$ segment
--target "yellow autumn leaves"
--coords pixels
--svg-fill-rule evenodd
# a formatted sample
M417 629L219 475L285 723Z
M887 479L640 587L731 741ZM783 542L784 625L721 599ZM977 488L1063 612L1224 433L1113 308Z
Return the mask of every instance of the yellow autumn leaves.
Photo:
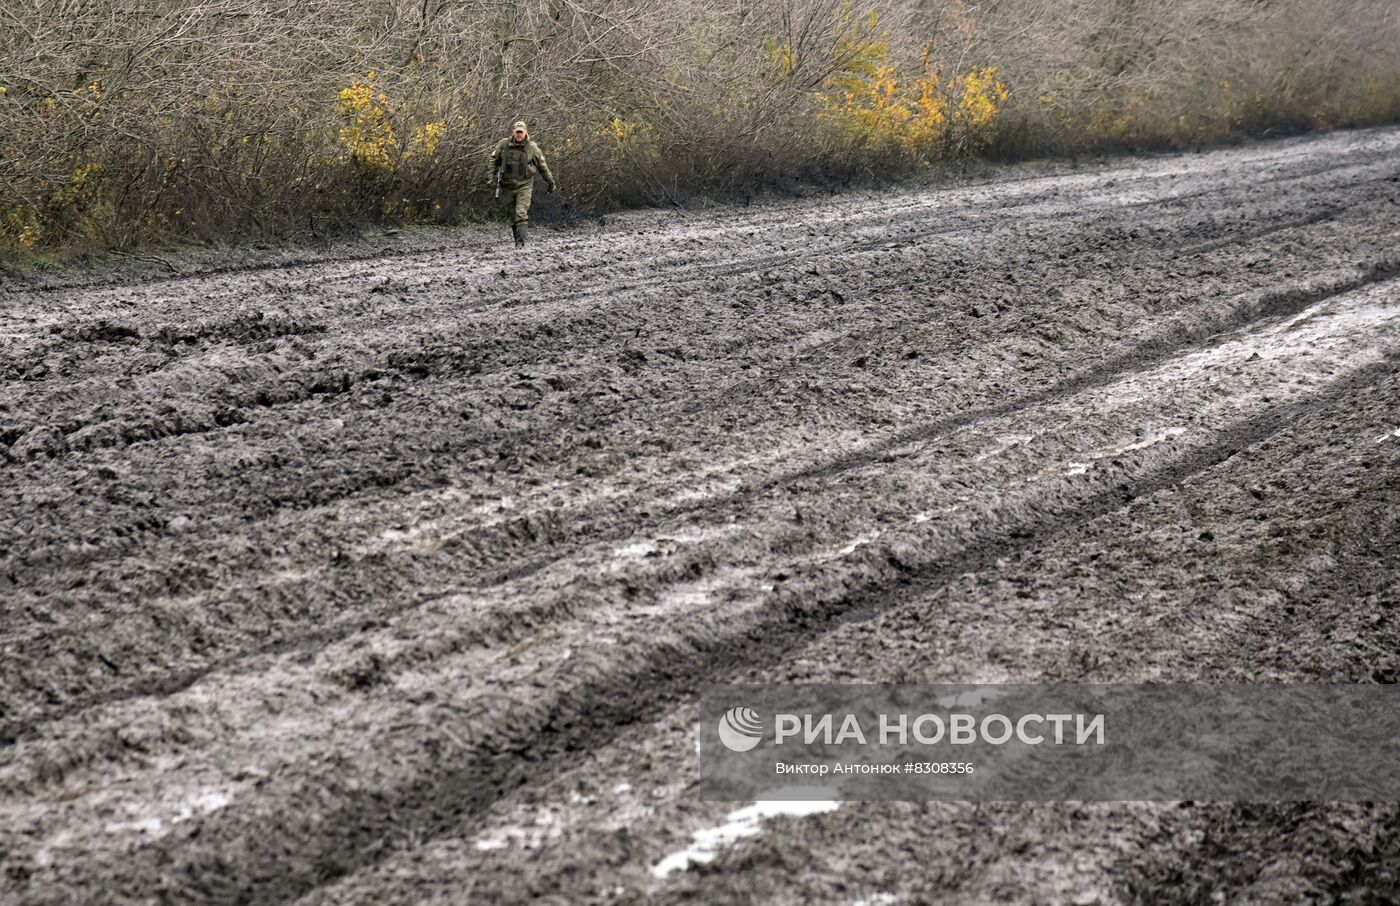
M90 237L94 231L94 215L101 202L100 181L104 169L100 164L88 163L75 168L68 176L49 196L41 209L11 209L0 213L0 240L11 240L17 248L28 250L52 239L63 232Z
M926 157L952 145L964 150L984 144L1010 91L993 65L945 75L945 68L931 62L926 52L918 72L906 78L890 59L887 41L875 32L876 18L873 13L867 16L860 31L850 27L832 52L837 68L825 81L818 97L821 118L837 127L848 139L876 148L894 147L914 157ZM789 48L770 48L770 55L777 66L792 66Z
M338 93L338 111L344 123L336 136L346 156L370 173L388 173L414 158L433 158L447 129L445 120L435 119L410 126L396 109L389 96L376 85L377 72L370 70L363 81L356 79ZM401 130L408 130L407 142L400 138Z

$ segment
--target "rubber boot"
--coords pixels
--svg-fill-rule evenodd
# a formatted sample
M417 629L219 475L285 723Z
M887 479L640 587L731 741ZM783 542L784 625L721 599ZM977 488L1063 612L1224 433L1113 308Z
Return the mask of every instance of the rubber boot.
M514 227L515 240L517 248L524 248L527 238L527 222L519 222Z

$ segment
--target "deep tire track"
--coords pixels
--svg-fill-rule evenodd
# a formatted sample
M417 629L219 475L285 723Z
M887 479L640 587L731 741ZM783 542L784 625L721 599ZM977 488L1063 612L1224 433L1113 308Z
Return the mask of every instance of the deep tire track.
M551 554L477 581L478 587L489 588L532 575L576 553L585 544L623 540L639 531L654 530L665 520L712 513L804 481L832 479L842 473L878 462L900 447L930 441L954 431L991 419L1107 384L1127 373L1198 347L1202 342L1227 330L1294 315L1319 302L1400 275L1400 259L1371 264L1356 279L1309 288L1297 288L1266 294L1256 302L1232 306L1224 316L1156 339L1043 390L897 433L864 451L780 474L734 492L652 514L647 520L618 523L615 528L589 536L585 541L555 543ZM366 621L361 617L307 633L287 636L215 661L203 667L168 676L160 676L79 701L52 712L40 720L0 726L0 747L16 744L43 724L104 704L148 696L165 696L182 690L215 671L227 669L252 658L319 647L343 639L360 630ZM438 592L375 611L375 619L389 619L444 597L449 592Z
M324 884L442 834L457 831L501 797L527 784L540 784L572 764L570 753L605 745L623 729L659 715L708 678L741 673L777 659L842 621L872 619L895 601L927 594L961 574L988 569L998 558L1009 557L1144 496L1178 484L1265 439L1306 411L1328 404L1397 371L1400 361L1390 359L1343 380L1301 403L1275 407L1225 431L1207 447L1126 483L1111 485L1069 511L1039 514L1023 522L1011 522L985 538L978 538L953 557L918 565L891 559L869 580L850 585L819 600L802 591L782 596L758 619L708 636L692 635L681 645L662 644L637 660L636 667L581 682L563 701L524 717L518 714L508 727L486 725L452 759L471 766L433 779L431 783L393 791L373 790L345 795L336 810L318 816L318 827L336 829L316 840L319 845L286 853L281 840L303 838L289 827L265 840L245 840L231 857L255 867L262 881L236 880L229 888L241 903L286 903ZM139 876L154 879L169 855L162 846L149 850L150 871ZM193 877L217 867L190 865L185 871ZM528 749L528 761L514 756Z

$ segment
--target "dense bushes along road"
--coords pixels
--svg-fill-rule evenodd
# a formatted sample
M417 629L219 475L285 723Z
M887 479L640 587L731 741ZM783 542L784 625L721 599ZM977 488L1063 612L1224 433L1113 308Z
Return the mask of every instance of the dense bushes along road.
M894 176L935 162L974 154L1019 157L1129 146L1184 146L1246 133L1392 121L1400 116L1400 8L1387 0L988 0L761 0L164 0L139 4L34 0L0 8L0 254L160 239L320 233L340 225L378 221L450 220L489 213L485 152L520 115L531 122L580 210L683 201L699 194L747 196L766 187Z

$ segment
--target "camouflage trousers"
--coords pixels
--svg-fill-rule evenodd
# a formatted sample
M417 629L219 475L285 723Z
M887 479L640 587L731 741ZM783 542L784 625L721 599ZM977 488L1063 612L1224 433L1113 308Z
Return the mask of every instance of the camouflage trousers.
M528 221L533 191L533 181L518 185L502 185L502 199L506 213L512 225Z

